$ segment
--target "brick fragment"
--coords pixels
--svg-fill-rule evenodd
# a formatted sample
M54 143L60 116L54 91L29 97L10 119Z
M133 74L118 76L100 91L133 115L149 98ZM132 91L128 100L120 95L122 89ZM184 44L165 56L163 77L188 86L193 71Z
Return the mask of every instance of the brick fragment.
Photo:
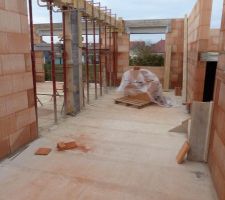
M183 145L178 154L176 157L176 160L178 164L182 164L184 160L185 156L188 152L190 148L190 146L188 142L186 141Z
M78 147L75 141L70 141L72 142L61 142L57 143L57 147L59 151L69 150L70 149L74 149Z
M49 154L52 150L51 148L39 148L35 153L35 155L40 155L45 156Z

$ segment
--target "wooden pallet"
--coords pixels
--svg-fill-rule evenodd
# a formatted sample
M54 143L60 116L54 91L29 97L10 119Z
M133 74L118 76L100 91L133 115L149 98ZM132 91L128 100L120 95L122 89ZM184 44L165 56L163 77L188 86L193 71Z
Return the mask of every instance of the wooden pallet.
M143 108L149 105L150 105L151 102L144 100L129 98L131 97L125 96L127 97L123 97L121 98L115 99L115 104L125 104L127 106L131 106L135 107L139 109Z

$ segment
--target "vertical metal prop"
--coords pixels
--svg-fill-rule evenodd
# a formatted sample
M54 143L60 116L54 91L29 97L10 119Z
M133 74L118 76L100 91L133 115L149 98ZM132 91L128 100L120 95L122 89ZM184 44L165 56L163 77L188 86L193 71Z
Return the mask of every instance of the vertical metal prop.
M66 27L65 18L65 12L62 12L63 24L63 72L64 86L63 91L64 89L64 113L66 116L67 112L67 81L66 66L67 65L66 60L67 59L66 54L66 30L64 29L66 29L65 25ZM64 6L63 11L67 10L66 9Z
M112 51L111 47L112 47L111 41L112 43L112 32L111 21L111 17L110 17L110 21L109 34L109 84L111 88L112 84L112 54L111 49ZM110 11L110 16L111 16L111 9Z
M56 124L58 120L57 117L57 110L56 93L56 85L55 68L55 55L54 46L53 29L53 9L52 0L48 1L50 2L49 8L50 20L50 28L51 44L51 55L52 71L52 76L53 92L54 109L54 118Z
M116 46L117 40L117 34L114 30L113 37L113 85L116 86L117 82L117 50Z
M109 80L108 75L108 68L107 53L108 53L107 50L107 27L105 24L105 64L106 78L106 90L108 86L109 81L108 83Z
M88 47L89 49L88 44L88 20L86 16L85 20L85 24L86 38L86 76L87 92L87 101L88 105L90 101L89 94L89 51Z
M101 56L101 49L102 45L101 32L101 25L99 22L99 66L100 76L99 80L100 84L100 94L102 97L103 93L102 88L103 90L102 85L103 87L102 82L102 65L101 61L102 63Z
M33 23L33 15L32 4L32 0L29 0L29 11L30 27L30 33L31 49L31 54L32 68L33 82L34 94L35 108L36 118L37 128L38 126L38 121L37 104L37 96L36 79L36 68L35 59L34 44L34 40ZM37 129L38 131L38 128Z
M94 66L94 75L95 91L95 99L97 99L97 72L96 57L96 22L94 18L94 5L92 5L92 9L93 25L93 37L94 53L94 64L93 62Z

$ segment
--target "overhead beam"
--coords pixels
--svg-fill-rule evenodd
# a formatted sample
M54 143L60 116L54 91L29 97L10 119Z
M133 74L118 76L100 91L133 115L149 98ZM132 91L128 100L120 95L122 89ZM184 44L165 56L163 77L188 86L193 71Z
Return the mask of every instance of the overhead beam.
M75 9L81 12L82 16L85 16L91 19L96 19L94 20L100 21L108 26L110 26L118 29L119 31L121 28L121 24L120 20L122 19L117 19L116 14L115 16L110 13L107 12L107 7L106 10L105 10L95 4L93 8L93 2L84 0L53 0L54 5L62 9L63 7L67 7L69 9ZM50 1L48 0L41 0L42 2L47 3Z
M145 19L141 20L126 20L125 23L125 28L128 33L133 34L163 34L167 33L171 31L171 19Z

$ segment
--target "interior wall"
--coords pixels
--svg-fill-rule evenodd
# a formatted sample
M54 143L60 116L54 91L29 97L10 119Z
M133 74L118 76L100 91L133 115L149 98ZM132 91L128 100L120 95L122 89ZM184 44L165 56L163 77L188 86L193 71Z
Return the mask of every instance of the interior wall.
M167 33L166 36L166 49L165 47L166 50L168 46L171 46L172 53L171 54L170 73L170 88L181 87L182 85L183 64L183 60L184 36L184 19L173 19L171 25L171 32Z
M224 0L223 11L223 15L221 28L220 41L220 46L219 48L221 52L217 68L216 81L215 89L214 94L214 110L212 122L211 136L209 152L209 164L212 175L214 182L219 198L219 199L224 200L225 198L225 192L224 188L225 184L225 158L224 160L225 152L225 115L225 2Z
M210 32L208 44L208 51L211 52L218 52L219 50L220 34L220 29L211 29Z
M118 48L117 46L118 55L117 53L118 58L117 65L118 69L117 70L117 84L120 84L120 82L122 78L123 73L124 73L129 65L129 60L130 42L130 38L129 34L123 33L119 33L121 34L118 34L117 42Z
M0 158L2 158L16 150L30 141L37 137L36 118L35 114L34 95L33 87L32 70L30 54L30 42L28 24L27 7L26 0L18 0L10 1L6 0L4 1L0 1Z
M200 61L199 56L200 58L200 53L208 51L209 40L210 36L210 24L212 8L212 0L198 0L195 5L191 13L188 18L188 80L187 97L189 102L194 100L198 101L202 101L203 97L204 86L205 76L206 62Z

